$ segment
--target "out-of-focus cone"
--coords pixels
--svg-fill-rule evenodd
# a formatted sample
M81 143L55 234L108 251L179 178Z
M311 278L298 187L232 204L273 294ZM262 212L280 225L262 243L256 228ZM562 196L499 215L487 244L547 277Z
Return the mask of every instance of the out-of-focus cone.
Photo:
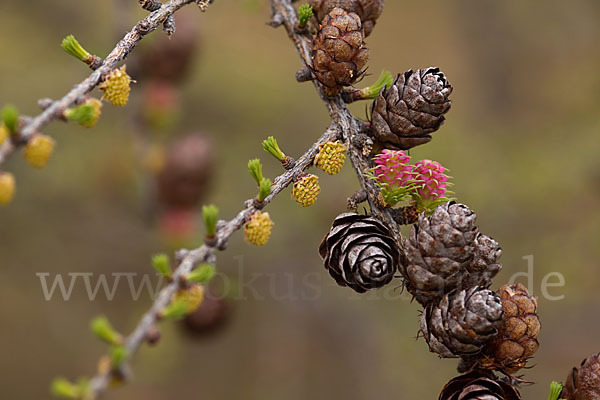
M180 96L178 91L171 83L161 80L152 80L147 82L143 89L144 93L143 98L143 108L142 112L144 120L149 126L155 130L163 132L172 130L177 123L180 112Z
M194 244L199 231L198 223L196 218L196 214L194 210L182 209L168 209L161 214L159 221L159 229L164 240L168 247L175 249L184 247L188 247Z
M213 170L214 164L214 152L212 142L201 134L189 134L175 141L167 151L165 163L157 178L158 201L167 208L193 208L198 206L202 198L206 193Z
M231 302L227 297L217 294L215 289L209 288L201 305L193 312L187 315L183 322L186 331L196 337L203 337L215 334L222 330L230 319L232 310Z
M141 49L139 58L136 58L136 62L132 64L132 74L141 80L145 78L158 79L173 82L179 82L187 77L193 61L197 54L199 38L198 25L196 20L183 14L178 13L176 17L176 31L170 38L165 35L155 35L159 38L154 42Z

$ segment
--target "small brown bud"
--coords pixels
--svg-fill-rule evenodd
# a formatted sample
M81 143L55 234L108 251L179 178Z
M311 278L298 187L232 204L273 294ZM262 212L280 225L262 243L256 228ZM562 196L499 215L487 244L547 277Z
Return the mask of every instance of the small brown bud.
M145 338L147 343L152 346L156 345L159 341L161 337L161 333L160 332L156 326L153 326L147 333Z

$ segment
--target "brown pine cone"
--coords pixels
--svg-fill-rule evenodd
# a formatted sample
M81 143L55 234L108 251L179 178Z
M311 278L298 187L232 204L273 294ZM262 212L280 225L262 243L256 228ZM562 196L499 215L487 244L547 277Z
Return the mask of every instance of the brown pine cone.
M364 45L361 21L358 15L354 13L348 13L340 8L334 8L323 20L313 44L312 61L312 71L319 82L325 86L326 94L330 96L336 95L345 86L351 85L363 75L365 66L369 55L368 49Z
M325 237L320 245L319 252L324 261L325 267L340 286L348 286L359 293L382 287L391 281L397 269L400 258L400 249L388 228L382 223L371 216L352 213L339 214L334 221L330 231Z
M468 289L475 286L486 288L491 285L491 280L502 267L497 262L501 254L501 250L497 242L479 232L475 224L476 214L465 205L449 202L437 207L431 216L420 214L417 223L413 225L410 236L404 239L404 257L400 271L404 278L407 289L423 306L438 301L445 295L455 290Z
M444 115L450 108L451 104L449 97L453 89L442 72L437 67L414 71L410 70L402 74L399 74L391 87L383 89L373 103L371 112L372 116L372 134L385 148L406 150L428 142L432 139L430 133L437 131L445 119Z
M492 291L478 287L474 287L469 289L447 295L436 305L432 304L426 307L421 317L421 331L431 350L444 358L452 358L479 353L488 341L497 335L499 326L502 320L502 304L500 298Z
M197 54L199 38L196 20L188 17L185 14L179 15L176 20L176 33L170 37L166 35L160 35L156 41L150 44L139 52L139 56L135 58L130 71L133 76L141 78L149 78L172 82L179 82L187 77L187 75Z
M384 7L384 0L309 0L309 5L311 5L319 21L322 21L325 16L331 12L334 8L338 7L348 12L356 13L361 18L365 36L369 36L373 29L377 19L378 19L382 12Z
M581 365L572 369L568 376L560 397L569 400L600 400L600 354L595 354L582 361Z
M180 138L171 145L167 153L165 164L157 178L157 188L159 200L165 207L188 208L197 206L205 192L209 183L214 165L214 151L212 143L205 136L198 134L191 134Z
M517 388L502 380L499 380L495 375L489 372L478 370L454 378L449 383L445 385L441 392L438 400L522 400Z
M413 225L409 238L404 240L405 260L400 266L400 271L404 277L407 290L422 304L426 305L441 299L444 295L456 289L466 273L466 269L473 259L474 245L474 240L477 234L477 228L475 224L476 214L465 205L450 202L438 206L430 217L422 213L417 224Z
M537 350L539 346L537 339L541 326L537 312L537 300L529 294L525 286L518 283L511 285L505 285L496 293L501 297L504 314L497 338L489 343L485 351L485 357L478 363L484 368L501 370L511 374L526 366L527 361Z

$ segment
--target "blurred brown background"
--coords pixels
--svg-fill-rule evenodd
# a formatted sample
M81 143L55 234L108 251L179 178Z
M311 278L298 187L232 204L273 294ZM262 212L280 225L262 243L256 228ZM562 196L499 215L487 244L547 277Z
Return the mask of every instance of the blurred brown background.
M377 75L382 68L398 72L437 64L445 72L455 89L447 122L428 145L413 150L413 157L436 159L452 170L457 198L478 212L480 229L502 243L504 269L496 279L496 288L528 266L522 256L535 255L532 292L538 296L542 323L541 346L525 378L539 383L522 389L525 399L545 398L550 380L564 380L569 369L590 353L599 351L600 213L600 112L600 2L591 0L529 2L478 0L390 0L367 44L371 49L370 73ZM219 269L241 285L256 276L251 288L240 286L232 320L220 334L201 340L191 338L171 323L162 324L163 339L157 348L144 348L134 362L134 383L105 395L110 399L155 399L195 397L210 399L435 399L444 383L455 375L456 360L440 360L428 351L424 340L416 340L419 307L392 287L361 297L334 285L321 264L316 248L335 215L344 210L346 196L358 187L352 168L347 165L338 177L321 176L322 190L317 206L307 209L298 208L287 192L268 208L276 223L272 239L265 248L248 247L238 233L227 252L219 254ZM91 302L80 279L69 302L56 295L46 302L36 273L103 272L151 273L150 255L166 248L154 224L146 221L132 144L130 115L141 99L135 88L132 102L123 110L105 104L103 117L92 131L56 121L45 130L58 141L58 148L47 169L31 170L18 154L4 167L17 176L18 193L13 205L0 210L0 399L48 399L48 383L57 375L73 378L94 373L95 362L106 348L89 333L88 320L103 312L122 333L130 331L151 301L146 294L135 302L123 283L111 302L101 293ZM190 7L182 12L200 25L200 49L190 78L183 83L181 131L202 130L216 142L218 164L215 180L204 201L217 203L224 217L231 218L256 189L246 171L247 159L261 157L267 177L280 174L280 167L261 150L260 140L274 134L286 152L298 156L328 125L327 113L311 85L294 82L300 61L282 29L267 28L268 7L256 1L217 1L205 15ZM60 40L71 32L94 53L105 56L127 27L145 14L134 1L2 0L0 7L0 104L13 103L24 113L33 115L38 97L59 97L88 74L85 67L59 49ZM566 296L560 302L543 299L540 286L545 274L555 271L565 275L566 286L550 289L550 294ZM352 105L355 115L365 117L366 104Z

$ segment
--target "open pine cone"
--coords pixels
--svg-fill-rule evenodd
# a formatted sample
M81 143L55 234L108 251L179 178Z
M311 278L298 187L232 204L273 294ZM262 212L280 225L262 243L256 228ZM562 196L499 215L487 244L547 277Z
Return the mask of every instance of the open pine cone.
M479 363L482 368L499 369L508 373L513 373L526 366L527 361L537 350L539 346L537 339L541 326L537 312L537 300L529 294L525 286L519 283L512 285L505 285L497 292L501 299L504 313L497 337L489 343L485 351L486 355Z
M497 262L501 254L501 250L497 242L479 232L475 224L476 214L465 205L449 202L437 207L431 216L426 216L423 212L419 217L418 221L412 228L410 236L404 240L405 257L400 270L404 278L407 289L423 305L438 301L446 294L456 290L466 289L476 286L486 288L490 286L493 278L502 267Z
M357 292L362 293L368 290L379 288L387 284L392 280L397 269L400 258L400 249L388 228L382 223L371 216L352 213L339 214L334 221L330 231L325 237L320 245L319 252L324 261L325 267L340 286L348 286Z
M447 295L437 305L431 304L424 311L421 317L421 331L429 346L430 350L445 358L452 358L479 353L488 341L498 334L498 327L502 320L502 304L499 297L492 291L476 287Z
M317 80L325 86L327 95L334 96L345 86L351 85L359 79L363 74L369 54L368 50L364 45L362 27L360 17L354 13L348 13L340 8L334 8L323 20L313 44L312 69Z
M452 92L452 87L447 80L444 74L437 68L431 68L414 71L410 70L398 75L391 87L382 89L372 106L372 134L385 148L405 150L429 142L431 138L430 134L438 129L445 120L444 114L450 109L451 103L448 97Z
M515 387L498 378L491 373L479 370L478 370L459 376L451 380L442 390L438 400L521 400L521 396Z
M568 376L560 397L569 400L600 400L600 354L594 354L582 361L581 365L572 369Z
M338 7L348 12L356 13L361 19L364 31L365 37L370 35L376 22L383 10L384 4L384 0L309 0L309 5L311 5L319 21L322 21L325 16L331 12L334 8Z
M473 259L474 246L473 242L477 234L477 229L475 225L476 214L465 205L450 202L438 206L430 217L420 214L418 223L413 226L409 238L404 240L405 260L402 264L400 271L405 279L407 290L423 305L437 300L458 287L460 281L464 278L466 269Z

